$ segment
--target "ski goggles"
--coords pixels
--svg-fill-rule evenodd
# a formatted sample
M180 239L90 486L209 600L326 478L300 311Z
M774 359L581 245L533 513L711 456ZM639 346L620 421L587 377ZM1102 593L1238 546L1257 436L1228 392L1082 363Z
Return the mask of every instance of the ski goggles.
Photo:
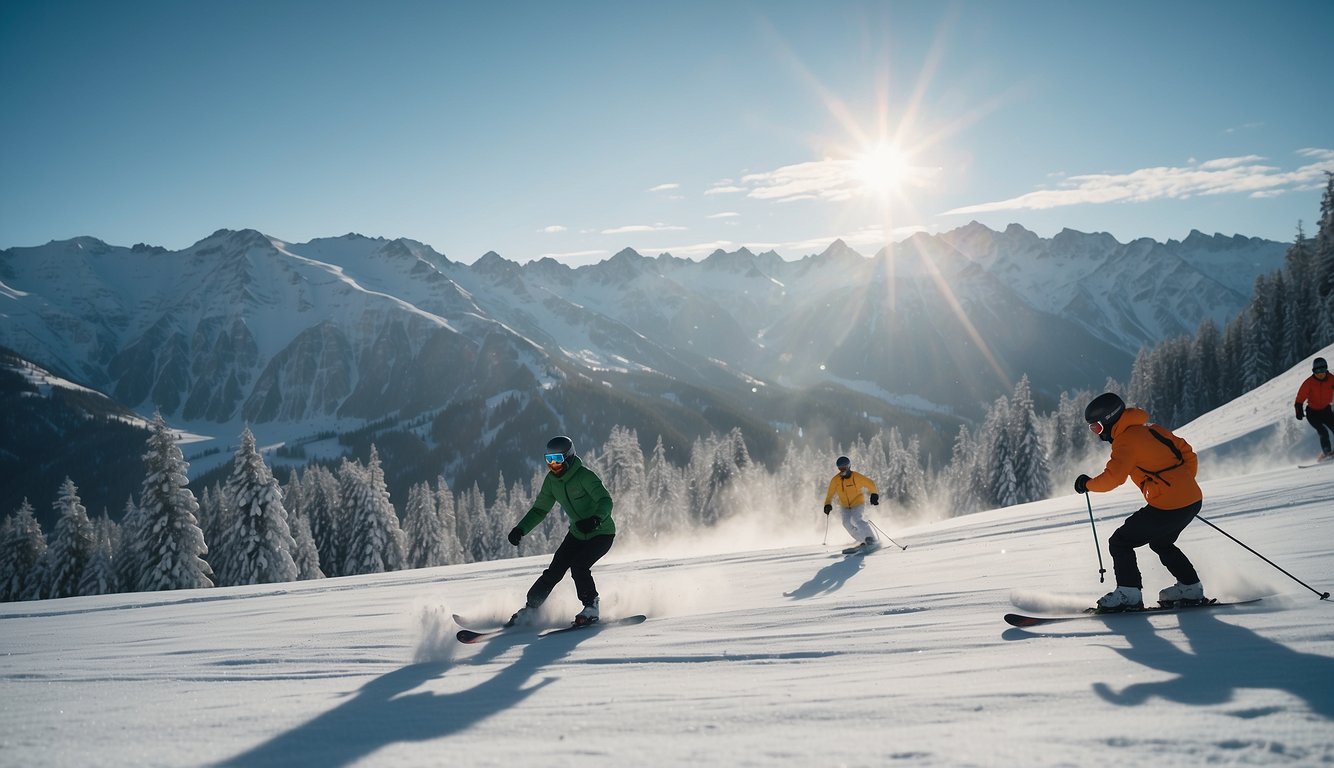
M562 453L547 453L544 457L546 462L550 464L561 464L565 462L567 457Z
M1104 426L1101 421L1090 422L1088 426L1091 432L1096 435L1101 436L1105 430Z

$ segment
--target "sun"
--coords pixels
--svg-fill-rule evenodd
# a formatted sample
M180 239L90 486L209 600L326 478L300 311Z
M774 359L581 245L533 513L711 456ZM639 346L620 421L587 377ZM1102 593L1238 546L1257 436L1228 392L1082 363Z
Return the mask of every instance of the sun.
M865 192L883 198L888 198L900 194L911 170L910 160L903 151L892 143L882 141L869 146L849 160L849 175Z

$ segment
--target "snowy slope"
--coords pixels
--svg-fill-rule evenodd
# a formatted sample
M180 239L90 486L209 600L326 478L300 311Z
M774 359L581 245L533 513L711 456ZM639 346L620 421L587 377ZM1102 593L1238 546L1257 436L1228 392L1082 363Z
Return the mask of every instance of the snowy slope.
M1206 612L1071 622L1040 633L1008 628L1000 618L1016 604L1034 612L1083 606L1102 592L1084 499L1072 496L915 527L901 527L887 509L878 521L900 545L863 560L832 556L846 540L836 524L822 547L825 519L816 511L800 530L768 531L763 508L707 536L646 551L616 550L598 570L606 617L648 612L647 624L540 639L523 632L474 647L454 643L454 611L481 627L499 621L517 606L546 557L273 586L81 598L0 605L0 763L17 766L298 765L490 766L609 765L1314 765L1334 762L1334 607L1202 523L1192 524L1181 540L1215 597L1267 597L1256 605ZM1205 484L1205 517L1322 591L1334 587L1333 464L1305 470L1236 471ZM1132 490L1091 497L1101 543L1138 501ZM1190 425L1200 442L1226 436L1235 420L1222 411ZM564 621L577 607L567 580L548 603L552 622ZM1140 559L1150 591L1171 580L1148 552ZM1256 408L1255 393L1229 407Z

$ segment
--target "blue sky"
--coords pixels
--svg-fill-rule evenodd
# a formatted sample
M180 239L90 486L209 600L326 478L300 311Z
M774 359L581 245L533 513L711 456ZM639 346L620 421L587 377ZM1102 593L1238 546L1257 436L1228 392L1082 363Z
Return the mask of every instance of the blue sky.
M220 228L253 228L292 243L350 232L422 240L455 261L470 263L490 249L519 263L550 255L573 265L597 262L624 248L696 258L743 246L799 258L842 238L866 255L917 230L945 231L976 220L999 230L1014 221L1047 237L1064 228L1109 232L1120 240L1184 238L1192 229L1291 240L1299 221L1312 233L1327 169L1334 170L1334 99L1329 98L1334 2L673 2L669 3L33 2L7 0L0 10L0 247L27 246L81 235L183 248Z

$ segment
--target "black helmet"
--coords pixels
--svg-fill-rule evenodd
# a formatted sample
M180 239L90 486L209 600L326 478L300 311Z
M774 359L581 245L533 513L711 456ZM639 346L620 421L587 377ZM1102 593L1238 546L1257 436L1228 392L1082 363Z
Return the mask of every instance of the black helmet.
M1085 409L1085 418L1093 432L1110 443L1110 432L1112 427L1125 411L1125 404L1121 397L1112 392L1107 392L1093 399Z
M839 456L836 461L836 467L841 470L844 469L849 468L851 463L849 458L846 456Z
M1326 361L1323 357L1318 357L1313 360L1313 365L1312 367L1313 373L1323 373L1328 372L1328 365Z
M574 446L572 441L568 436L560 435L550 439L546 445L546 456L550 457L556 454L562 455L561 463L567 461L575 452ZM555 460L548 458L549 463Z

